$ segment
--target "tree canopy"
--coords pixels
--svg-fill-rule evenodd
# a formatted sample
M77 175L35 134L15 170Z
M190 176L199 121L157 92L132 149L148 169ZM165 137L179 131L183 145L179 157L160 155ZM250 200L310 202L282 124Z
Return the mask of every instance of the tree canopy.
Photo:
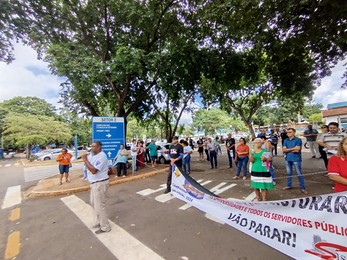
M72 0L1 0L5 9L0 19L0 47L4 47L0 60L10 56L11 39L18 38L35 49L42 58L49 62L52 72L68 79L62 85L62 99L66 107L75 112L82 112L95 116L127 116L131 114L140 119L154 114L156 104L169 102L174 107L181 104L181 98L197 90L201 92L206 104L214 103L226 109L233 104L240 104L242 93L250 93L248 103L267 102L269 95L285 96L294 99L299 92L301 97L310 97L321 78L329 74L336 63L346 57L347 7L344 0L308 0L304 1L236 0L195 0L191 1L165 0L140 1L124 0L96 0L92 1ZM239 112L247 109L251 112L255 109L248 104L240 109L233 108ZM259 89L266 87L268 94L259 96ZM240 114L242 118L252 118L249 112L247 116Z

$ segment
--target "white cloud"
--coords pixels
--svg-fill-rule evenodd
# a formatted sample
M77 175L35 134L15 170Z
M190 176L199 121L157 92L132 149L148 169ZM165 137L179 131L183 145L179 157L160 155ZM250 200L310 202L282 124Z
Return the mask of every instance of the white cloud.
M346 58L345 60L338 63L332 70L331 76L323 78L319 87L315 91L313 99L315 103L319 103L323 104L325 110L328 104L340 102L347 101L347 89L342 89L341 86L344 81L342 78L345 68L342 66L347 62Z
M49 103L55 106L62 106L58 103L59 99L60 84L64 81L63 79L52 75L51 74L48 68L48 64L37 59L36 53L29 47L17 44L15 46L15 58L17 59L10 64L0 63L0 102L10 99L17 96L34 96L45 100Z

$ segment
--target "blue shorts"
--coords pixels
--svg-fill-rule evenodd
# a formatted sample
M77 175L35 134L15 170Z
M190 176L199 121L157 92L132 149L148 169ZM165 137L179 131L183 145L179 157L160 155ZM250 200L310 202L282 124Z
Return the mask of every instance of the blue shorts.
M69 171L69 165L59 165L59 168L60 174L68 173Z

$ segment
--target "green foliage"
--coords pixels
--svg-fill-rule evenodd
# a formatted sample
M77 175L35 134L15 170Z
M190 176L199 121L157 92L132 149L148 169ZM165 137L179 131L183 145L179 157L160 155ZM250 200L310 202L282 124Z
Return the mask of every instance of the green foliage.
M14 59L13 54L13 48L12 41L15 37L14 36L13 29L14 25L11 22L11 15L13 14L13 10L9 0L0 0L0 5L1 9L0 16L0 62L2 61L8 63L9 63Z
M40 116L41 115L51 117L56 117L56 108L42 99L40 99L36 97L15 97L11 99L3 101L4 102L0 103L0 108L12 113L25 114L36 115Z
M230 116L225 112L217 108L213 108L208 110L202 109L200 109L193 113L193 122L192 126L198 131L204 131L206 136L207 135L212 135L216 133L216 129L230 129L232 122L233 122Z
M65 122L70 127L72 136L77 136L77 139L78 145L82 145L87 146L91 143L92 135L92 129L91 124L92 126L91 120L87 118L82 118L78 117L74 112L69 111L65 108L64 108L60 110L59 121Z
M307 122L308 121L314 125L318 125L322 123L322 114L321 112L319 113L312 114L307 118Z
M22 115L11 113L4 119L4 136L5 142L13 142L17 146L23 146L35 144L42 145L46 145L50 143L66 143L71 141L72 137L71 132L67 124L57 121L50 117L44 116L28 115Z

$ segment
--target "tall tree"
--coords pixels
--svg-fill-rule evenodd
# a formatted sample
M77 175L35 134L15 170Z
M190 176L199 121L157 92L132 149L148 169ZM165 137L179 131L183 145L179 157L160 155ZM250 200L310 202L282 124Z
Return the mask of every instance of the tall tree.
M71 142L72 137L70 129L68 125L62 122L53 119L52 117L20 114L11 113L6 116L4 123L4 131L3 131L5 143L12 143L17 146L28 146L28 150L27 157L29 158L31 153L32 145L46 145L50 143L66 143Z
M8 63L12 61L14 59L13 54L13 50L12 39L13 41L15 37L14 34L14 25L11 21L11 17L13 14L13 9L11 5L9 0L0 0L0 5L1 9L0 16L0 62L2 61Z
M171 58L173 52L185 45L175 44L178 40L189 43L190 39L184 25L189 7L186 2L170 0L140 1L125 0L121 1L101 0L88 1L28 0L16 0L16 22L21 25L16 29L23 39L40 53L44 54L53 72L68 79L63 86L62 96L66 106L72 109L81 109L93 116L108 114L127 117L131 113L141 116L149 110L148 99L158 91L159 82L173 76L161 73L168 68L176 68L182 65L180 60ZM191 50L186 48L185 53ZM174 77L180 77L177 73ZM190 57L189 53L185 60Z
M193 115L193 127L199 131L204 131L205 135L212 135L217 133L216 130L219 129L229 129L233 126L231 125L232 121L231 117L225 112L217 108L213 108L211 109L200 109L194 112Z

